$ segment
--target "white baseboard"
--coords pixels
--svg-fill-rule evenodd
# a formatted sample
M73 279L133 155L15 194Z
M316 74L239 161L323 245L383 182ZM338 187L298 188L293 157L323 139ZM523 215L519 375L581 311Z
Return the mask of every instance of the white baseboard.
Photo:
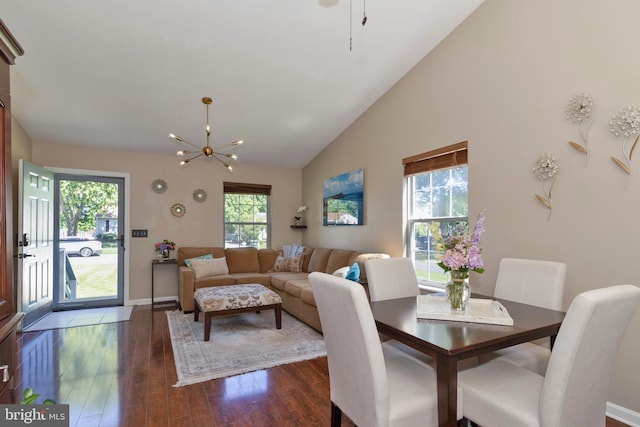
M624 423L633 427L640 427L640 413L631 410L607 401L606 415L609 417Z

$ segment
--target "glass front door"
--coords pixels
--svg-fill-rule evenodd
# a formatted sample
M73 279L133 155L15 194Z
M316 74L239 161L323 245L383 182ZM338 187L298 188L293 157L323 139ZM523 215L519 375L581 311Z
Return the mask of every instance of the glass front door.
M56 279L54 310L123 305L124 287L124 250L123 243L124 223L124 179L115 177L85 176L66 174L55 174L56 201L54 222L55 226Z

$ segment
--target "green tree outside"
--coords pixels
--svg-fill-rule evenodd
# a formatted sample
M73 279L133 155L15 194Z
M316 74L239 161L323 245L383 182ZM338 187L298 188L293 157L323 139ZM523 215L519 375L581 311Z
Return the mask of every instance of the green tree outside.
M266 248L267 244L267 228L268 196L259 194L241 194L225 193L224 219L225 223L225 242L233 243L239 246L255 246L257 242L259 248Z
M60 195L60 229L67 229L67 236L77 236L79 231L88 231L95 230L96 226L96 214L110 215L117 212L118 200L118 184L89 181L84 181L62 180L59 185Z

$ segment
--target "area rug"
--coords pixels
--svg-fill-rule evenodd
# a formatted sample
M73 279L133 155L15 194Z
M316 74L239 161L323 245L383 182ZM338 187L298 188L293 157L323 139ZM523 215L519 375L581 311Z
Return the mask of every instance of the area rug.
M282 329L276 329L273 309L259 313L242 313L228 316L212 317L210 341L204 342L204 315L200 314L200 320L194 323L193 314L184 314L179 311L166 311L167 315L178 380L174 387L184 386L213 379L226 377L294 362L317 358L327 355L323 335L286 313L282 311Z

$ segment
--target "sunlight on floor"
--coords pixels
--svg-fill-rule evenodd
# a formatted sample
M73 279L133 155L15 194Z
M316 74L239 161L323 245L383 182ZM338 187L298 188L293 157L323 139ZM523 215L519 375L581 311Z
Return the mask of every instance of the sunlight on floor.
M122 321L127 321L130 319L133 307L131 306L124 306L122 307L110 307L89 309L65 311L50 313L32 325L24 329L23 332L28 332L52 329L65 328L110 323Z

